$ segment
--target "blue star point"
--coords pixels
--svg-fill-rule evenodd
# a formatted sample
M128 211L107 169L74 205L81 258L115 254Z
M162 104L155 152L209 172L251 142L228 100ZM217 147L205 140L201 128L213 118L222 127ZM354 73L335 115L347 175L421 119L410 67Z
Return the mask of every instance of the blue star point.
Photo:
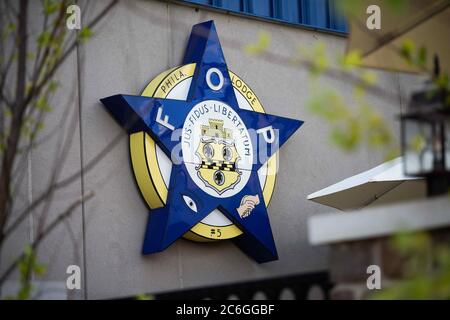
M253 129L257 132L263 130L267 140L277 141L277 145L271 145L267 148L265 161L253 161L247 183L236 194L227 197L213 196L202 190L189 174L186 161L172 164L168 196L165 207L150 210L147 229L142 253L147 254L162 251L183 235L217 208L242 230L242 234L232 240L242 251L260 263L277 260L278 256L270 225L266 206L257 171L289 138L304 123L301 121L253 111L240 109L237 100L213 20L193 26L182 64L196 63L196 67L186 101L120 94L100 99L104 106L119 124L129 133L146 131L169 157L180 142L172 139L173 130L182 129L186 119L193 108L204 101L210 100L219 102L233 109L243 121L246 127ZM243 219L236 209L242 205L241 201L248 195L257 195L261 202L252 209L251 214ZM187 196L196 204L195 213L183 199ZM212 71L216 73L215 84L210 80ZM253 143L253 154L258 154L257 143ZM267 127L275 130L265 131Z

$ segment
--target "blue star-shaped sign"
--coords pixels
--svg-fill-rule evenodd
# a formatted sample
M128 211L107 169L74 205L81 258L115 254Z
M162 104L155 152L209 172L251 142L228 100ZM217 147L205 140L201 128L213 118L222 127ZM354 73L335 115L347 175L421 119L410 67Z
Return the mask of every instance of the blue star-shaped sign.
M150 135L173 162L170 179L167 203L164 207L151 210L142 253L147 254L162 251L187 232L215 209L218 209L243 231L243 234L233 239L234 243L246 253L260 263L278 259L277 253L257 171L287 140L302 124L302 121L246 110L239 108L223 53L213 21L209 21L193 26L184 59L183 64L196 63L195 71L186 101L118 94L100 100L116 121L130 133L145 131ZM263 150L264 157L259 156Z

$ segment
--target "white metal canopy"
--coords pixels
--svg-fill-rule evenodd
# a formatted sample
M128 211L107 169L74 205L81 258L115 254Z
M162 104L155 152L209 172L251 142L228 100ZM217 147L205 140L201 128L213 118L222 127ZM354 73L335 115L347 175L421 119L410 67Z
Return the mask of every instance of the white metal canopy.
M306 199L344 211L349 210L362 208L371 205L385 204L424 197L426 193L426 188L425 181L420 178L408 177L403 174L403 163L402 157L389 161L369 170L343 180L337 183L309 195Z

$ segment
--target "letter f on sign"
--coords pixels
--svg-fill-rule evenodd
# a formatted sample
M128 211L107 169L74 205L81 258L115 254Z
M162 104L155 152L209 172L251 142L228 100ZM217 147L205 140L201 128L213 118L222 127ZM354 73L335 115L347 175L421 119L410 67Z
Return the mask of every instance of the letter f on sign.
M169 123L169 119L168 115L165 115L163 119L162 116L162 111L163 111L162 107L159 107L157 113L156 122L160 124L173 131L175 128L174 126Z

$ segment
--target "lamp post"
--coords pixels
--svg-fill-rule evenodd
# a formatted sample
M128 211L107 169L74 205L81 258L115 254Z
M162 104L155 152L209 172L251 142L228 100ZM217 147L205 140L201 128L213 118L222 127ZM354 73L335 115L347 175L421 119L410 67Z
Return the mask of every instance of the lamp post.
M410 176L417 176L426 178L427 182L427 192L429 197L449 192L450 182L450 108L446 107L444 103L445 93L435 89L429 89L429 90L413 93L409 107L408 112L400 117L401 121L402 135L402 149L404 160L404 167L405 175Z

